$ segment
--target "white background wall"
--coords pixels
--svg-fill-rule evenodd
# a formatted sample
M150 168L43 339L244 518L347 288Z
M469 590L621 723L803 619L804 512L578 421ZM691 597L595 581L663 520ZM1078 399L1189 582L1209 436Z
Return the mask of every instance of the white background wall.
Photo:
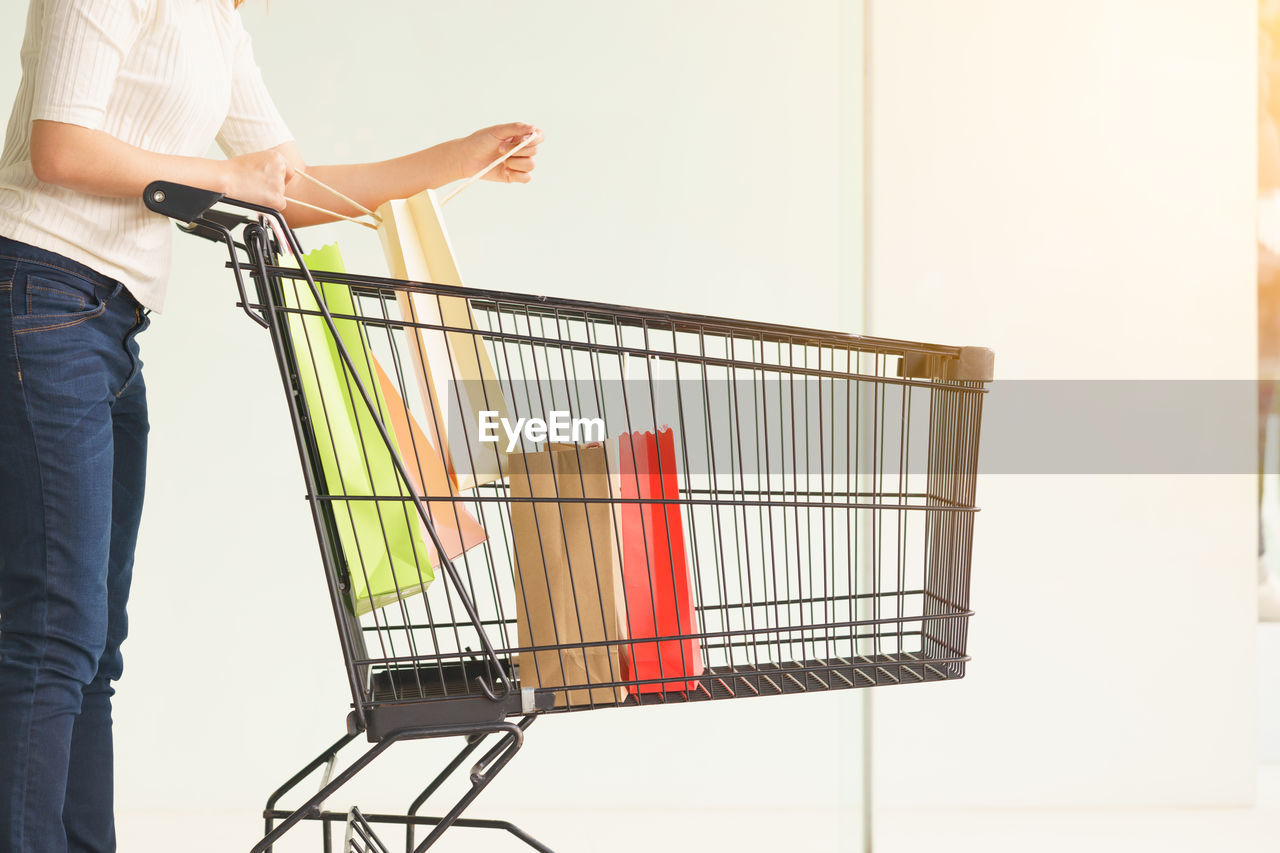
M505 120L529 120L546 129L547 139L532 186L477 185L448 208L455 249L469 284L824 327L849 327L860 318L860 4L832 0L618 4L562 0L557 3L276 0L244 7L268 84L312 163L382 158ZM168 306L142 342L154 424L148 502L138 559L126 674L118 698L119 796L122 810L226 812L225 827L206 818L188 843L222 851L249 839L265 794L343 731L348 695L278 377L266 335L235 310L233 284L216 247L178 238ZM689 708L573 715L538 722L525 751L477 809L631 808L822 808L813 849L852 849L858 838L860 696L844 695L797 701L725 703ZM417 744L391 752L369 786L373 808L403 808L443 762L440 746ZM384 271L375 236L351 225L314 229L307 243L339 238L351 270ZM687 843L733 841L743 849L770 849L765 822L718 826L700 820L680 832ZM0 6L0 93L14 90L25 3ZM142 850L160 840L154 825L135 821L123 832L121 849ZM652 837L631 827L611 832L611 850L652 850ZM577 817L533 817L530 828L554 842ZM600 850L587 839L566 850Z
M869 332L992 347L1001 379L1250 378L1255 371L1253 233L1256 8L1252 0L1086 0L1070 4L1040 0L897 0L872 4L872 222ZM877 801L885 805L1172 806L1238 805L1251 801L1255 760L1254 687L1255 480L1249 477L986 477L979 486L969 677L961 682L877 694ZM1253 411L1222 412L1223 441L1252 442Z
M849 328L857 322L856 176L850 3L805 3L515 4L378 3L375 15L338 0L278 1L246 8L268 78L312 161L382 156L512 117L539 122L550 134L534 186L477 186L449 209L463 272L473 284ZM1068 5L1040 0L895 0L874 5L871 333L994 347L1001 378L1238 377L1252 376L1253 4L1247 0L1090 0ZM965 682L878 692L878 800L887 805L1221 805L1250 800L1253 756L1253 479L987 477L980 486L970 676ZM264 336L237 313L215 250L179 240L170 307L144 341L155 423L149 503L120 709L121 797L135 808L226 810L238 839L256 828L250 812L268 789L341 729L346 698L278 384ZM775 807L856 800L856 701L830 697L546 719L488 804L692 806L703 802ZM379 787L397 805L439 749L422 744L390 756ZM0 7L0 91L14 89L23 4ZM377 246L355 229L327 229L341 238L353 269L378 266ZM609 833L610 850L639 840L627 826ZM145 849L152 828L136 823L129 849ZM564 815L531 826L554 840ZM207 828L189 838L219 850Z

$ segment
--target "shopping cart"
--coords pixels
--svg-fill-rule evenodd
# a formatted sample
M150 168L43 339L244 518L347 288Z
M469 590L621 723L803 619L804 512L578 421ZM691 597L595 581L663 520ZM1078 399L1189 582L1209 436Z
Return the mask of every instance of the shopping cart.
M462 818L463 812L518 752L538 715L955 680L965 674L973 520L981 409L992 370L991 351L864 337L781 325L309 270L296 236L274 210L159 181L146 189L145 204L200 236L226 244L243 311L269 332L282 378L352 697L347 733L271 795L264 814L266 835L252 850L266 851L300 821L320 821L326 851L344 833L343 851L388 850L378 832L404 831L407 852L427 850L452 826L502 829L542 852L550 849L510 823ZM401 815L326 810L324 802L393 744L412 738L462 738L462 749ZM486 354L493 374L480 388L495 412L526 429L487 442L478 426L445 422L464 411L454 356L462 345ZM419 815L426 802L495 735L471 769L465 794L441 817ZM412 299L469 308L467 323L426 322L405 308ZM450 343L431 369L457 382L422 382L422 340L427 334ZM503 474L462 483L455 470L433 478L421 462L479 470L485 453ZM293 810L278 805L313 773L322 777L319 791ZM362 732L373 745L335 776L338 754ZM338 433L358 439L335 469ZM544 443L569 419L565 443ZM321 383L325 353L337 371Z

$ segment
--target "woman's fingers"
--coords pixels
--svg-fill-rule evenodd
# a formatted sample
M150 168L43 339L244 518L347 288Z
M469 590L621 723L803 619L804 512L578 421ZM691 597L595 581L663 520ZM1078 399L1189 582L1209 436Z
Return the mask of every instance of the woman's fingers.
M229 171L228 194L235 198L264 205L282 211L286 205L285 194L287 181L292 175L293 167L279 151L272 149L239 156L227 161L226 167Z
M525 139L521 137L516 137L509 140L502 141L498 146L498 152L500 155L505 154L520 145ZM530 156L536 153L538 144L542 141L539 139L534 142L520 149L519 153L524 154L528 151Z
M538 152L538 146L543 140L543 134L536 126L525 123L509 123L488 128L487 132L498 140L497 152L499 156L505 155L521 144L526 146L504 161L501 167L490 174L491 179L511 183L528 183L535 166L534 158Z
M530 125L522 125L530 129L517 134L499 138L499 152L502 153L523 143L528 143L528 147L536 146L545 139L543 132L539 129Z
M517 156L508 159L506 162L507 167L512 171L527 173L533 171L535 167L533 157Z
M531 157L518 157L509 158L504 164L502 179L509 183L527 183L531 181L532 177L531 173L536 165Z
M538 145L534 144L520 149L518 155L522 157L531 157L536 156L538 149ZM504 154L514 148L519 144L519 140L513 143L504 143L499 146L499 155Z
M487 133L492 137L505 142L514 139L522 139L529 134L536 131L536 126L526 123L517 122L498 125L486 129Z

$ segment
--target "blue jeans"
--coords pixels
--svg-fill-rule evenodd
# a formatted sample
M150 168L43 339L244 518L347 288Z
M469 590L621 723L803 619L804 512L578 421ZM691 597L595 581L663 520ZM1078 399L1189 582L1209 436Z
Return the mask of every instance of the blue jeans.
M136 337L150 322L141 307L121 284L59 255L0 237L0 853L114 852L111 684L122 675L121 644L127 632L126 609L144 489L148 418Z

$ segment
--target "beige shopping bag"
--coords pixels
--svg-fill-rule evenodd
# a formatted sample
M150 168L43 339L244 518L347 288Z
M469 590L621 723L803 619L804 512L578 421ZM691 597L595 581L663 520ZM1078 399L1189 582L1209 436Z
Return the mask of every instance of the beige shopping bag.
M481 413L491 413L496 419L509 419L506 401L485 341L465 298L421 293L399 293L397 298L403 318L409 322L448 328L407 330L420 396L432 410L428 425L433 445L440 450L455 489L464 490L503 479L506 469L505 453L499 443L479 442ZM350 216L291 198L288 203L376 229L379 235L392 277L413 281L459 286L463 284L441 215L441 206L493 169L541 138L533 133L440 199L430 188L407 199L387 201L374 212L302 170L295 174L360 211L361 216Z
M463 330L446 332L435 329L408 329L412 364L423 400L429 400L439 417L429 418L433 443L442 450L457 489L465 490L501 479L505 475L505 455L499 443L479 443L479 423L482 412L493 412L497 418L509 418L506 402L484 339L480 334L465 298L418 293L398 293L397 299L402 316L411 322ZM379 219L378 232L392 277L448 285L462 285L434 190L427 190L408 199L388 201L376 210Z
M523 648L625 640L627 620L615 505L607 502L583 502L583 498L612 498L617 491L603 444L551 444L543 451L509 455L519 645ZM625 668L622 645L595 645L578 648L520 652L518 660L521 687L577 687L556 693L556 706L623 702L628 694L625 687L590 687L622 681Z

